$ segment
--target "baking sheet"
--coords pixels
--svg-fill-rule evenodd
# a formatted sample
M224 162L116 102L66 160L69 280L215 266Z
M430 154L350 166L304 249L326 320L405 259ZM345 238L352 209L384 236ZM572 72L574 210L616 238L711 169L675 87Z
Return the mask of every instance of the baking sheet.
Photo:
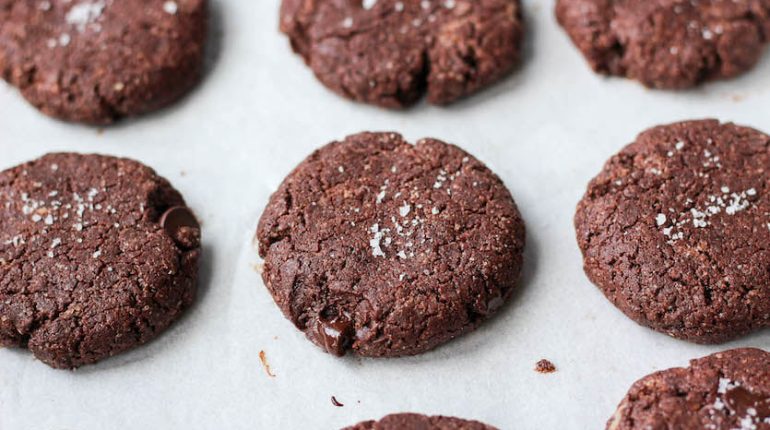
M99 152L134 157L154 167L178 187L204 223L204 254L199 301L184 319L150 345L74 372L51 370L25 351L0 349L0 430L173 429L333 429L393 412L412 411L479 419L504 429L601 429L632 382L651 371L684 364L690 359L731 347L754 346L770 349L770 331L719 347L696 346L639 327L616 310L584 277L572 225L573 210L589 181L605 160L646 127L682 119L716 117L770 131L770 56L748 76L685 93L653 92L624 80L595 77L553 20L553 1L525 1L528 31L526 61L517 73L493 88L446 109L421 105L404 112L390 112L342 100L321 87L277 31L278 0L215 0L210 72L201 87L180 104L161 113L102 130L50 121L28 106L12 88L0 84L0 167L6 168L51 151ZM528 224L528 241L523 285L508 306L477 331L432 352L411 358L378 360L331 357L312 345L281 316L253 267L258 261L251 244L255 224L270 194L292 167L319 145L362 130L395 130L412 139L428 136L459 144L489 165L510 187ZM532 371L540 358L553 360L559 371L547 376ZM258 357L262 350L275 376L268 376ZM345 407L333 406L332 395Z

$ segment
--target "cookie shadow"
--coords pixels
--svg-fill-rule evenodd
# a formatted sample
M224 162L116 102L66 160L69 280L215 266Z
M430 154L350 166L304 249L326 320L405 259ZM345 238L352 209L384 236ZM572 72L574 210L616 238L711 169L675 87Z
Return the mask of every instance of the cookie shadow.
M127 366L142 362L150 358L162 355L172 348L177 348L176 342L182 337L195 335L191 329L190 321L202 318L200 309L202 305L212 288L214 259L215 252L213 246L203 243L199 270L196 299L178 320L152 340L134 349L124 352L91 365L83 366L75 371L80 374L97 373Z
M226 34L225 29L225 23L222 2L211 0L209 3L209 11L208 32L204 57L203 80L207 79L212 73L220 62L225 44L224 43Z
M739 348L758 348L770 352L770 327L766 327L743 338L738 339L717 347L718 352L723 350Z

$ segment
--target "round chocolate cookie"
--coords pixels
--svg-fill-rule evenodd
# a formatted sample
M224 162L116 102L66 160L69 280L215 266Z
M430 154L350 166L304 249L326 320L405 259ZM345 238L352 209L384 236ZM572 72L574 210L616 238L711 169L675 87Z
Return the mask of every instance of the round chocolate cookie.
M457 418L440 416L428 416L410 413L387 415L379 421L366 421L353 426L341 430L497 430L496 428L476 421L465 420Z
M263 280L284 314L315 343L330 353L342 355L350 350L361 356L397 356L421 353L475 328L503 305L517 284L520 272L525 238L523 221L510 194L498 177L481 163L457 147L428 138L412 146L395 133L363 133L330 144L313 153L288 176L270 200L256 231L260 254L265 260Z
M428 102L435 104L447 104L493 83L510 72L519 60L523 34L522 16L518 0L344 0L282 0L280 29L289 36L293 49L302 56L323 84L344 97L389 108L399 108L414 104L427 90Z
M757 349L736 349L693 360L688 368L673 368L649 375L634 384L607 425L607 430L635 430L658 429L694 430L698 429L717 430L770 430L770 353Z
M0 75L7 81L18 88L26 99L45 114L64 120L95 124L108 124L126 116L136 115L158 109L175 101L194 86L201 75L207 16L205 0L0 0Z
M770 36L770 0L558 0L556 10L557 19L596 72L604 74L624 76L635 79L652 88L681 89L695 86L708 80L734 77L752 68L758 61Z
M8 347L27 347L41 360L55 368L73 368L92 363L142 344L154 338L178 318L194 299L200 248L200 231L198 223L178 192L151 169L135 161L104 156L60 153L51 154L0 173L0 345Z
M635 142L610 159L602 171L590 184L575 217L578 242L583 253L585 270L588 276L619 309L639 323L678 338L704 343L719 343L770 325L770 152L770 137L756 130L711 120L678 123L654 128L641 134Z

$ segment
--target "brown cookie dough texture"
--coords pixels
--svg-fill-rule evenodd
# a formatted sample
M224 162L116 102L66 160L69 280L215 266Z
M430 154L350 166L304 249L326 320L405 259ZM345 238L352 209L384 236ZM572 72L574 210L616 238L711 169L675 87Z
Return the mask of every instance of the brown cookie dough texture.
M410 413L387 415L379 421L368 421L360 423L354 426L348 427L342 430L497 430L496 428L476 421L465 420L457 418L440 416L428 416Z
M690 367L669 369L649 375L634 384L607 425L607 430L636 430L659 429L694 430L770 430L770 353L756 349L736 349L692 361Z
M681 89L695 86L707 80L731 78L751 69L758 61L770 36L770 0L558 0L556 10L557 19L596 72L604 74L624 76L637 80L650 88Z
M98 361L152 340L178 318L194 299L199 255L200 228L178 192L151 169L135 161L103 155L51 154L0 173L0 345L8 347L27 347L42 361L56 368L73 368Z
M342 355L350 351L362 356L397 356L421 353L477 327L507 300L519 280L525 236L523 222L510 194L498 177L481 163L457 147L432 139L424 139L412 146L395 133L362 133L323 147L311 155L290 174L270 200L259 224L257 235L260 254L265 260L263 280L281 310L309 339L332 354Z
M610 159L600 174L592 180L575 216L578 243L583 253L586 274L620 310L639 323L678 338L704 343L719 343L770 326L770 171L770 137L753 129L706 119L656 127L641 134L635 142Z
M414 104L426 91L429 103L447 104L489 85L509 73L518 61L523 37L523 26L519 0L282 0L280 29L289 36L293 49L302 56L321 82L335 92L350 99L390 108L399 108Z
M60 119L91 124L108 124L123 117L141 114L161 108L178 99L196 84L201 74L207 17L206 0L0 0L0 75L9 83L19 88L23 96L33 105L46 114Z

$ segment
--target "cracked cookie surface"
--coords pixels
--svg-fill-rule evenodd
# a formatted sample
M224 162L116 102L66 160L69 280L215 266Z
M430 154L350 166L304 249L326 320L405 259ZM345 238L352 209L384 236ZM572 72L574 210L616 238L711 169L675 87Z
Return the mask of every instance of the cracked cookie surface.
M55 368L73 368L92 363L148 342L177 320L194 299L200 250L200 228L180 194L151 169L135 161L104 156L60 153L51 154L0 173L0 345L8 347L27 347L42 361Z
M770 152L770 137L756 130L711 120L684 122L650 129L608 161L599 175L592 180L575 216L578 243L583 253L585 273L621 311L639 323L678 338L703 343L719 343L770 326Z
M410 413L403 413L389 415L378 421L365 421L354 426L348 427L342 430L497 430L496 428L479 422L450 417L440 416L428 416Z
M429 103L446 104L486 87L509 73L518 62L523 36L523 27L519 0L282 0L280 29L288 35L295 51L301 55L320 81L334 92L350 99L390 108L400 108L413 104L426 92Z
M327 351L340 356L350 351L362 356L397 356L421 353L477 327L504 304L519 280L525 236L524 225L511 195L499 178L481 163L457 147L432 139L424 139L412 146L395 133L363 133L327 145L313 153L288 176L270 200L256 231L260 254L264 259L263 280L281 310L309 339Z
M709 80L734 77L752 68L760 58L770 37L770 0L558 0L555 12L559 22L595 71L604 74L624 76L640 81L648 87L666 89L682 89L695 86Z
M737 349L714 354L704 358L692 360L688 368L673 368L649 375L634 384L607 425L608 430L674 429L681 430L770 430L770 353L757 349Z
M136 115L159 109L177 100L197 83L201 74L207 19L206 0L0 0L0 75L8 82L18 88L26 99L45 114L59 119L90 124L109 124L123 117Z

